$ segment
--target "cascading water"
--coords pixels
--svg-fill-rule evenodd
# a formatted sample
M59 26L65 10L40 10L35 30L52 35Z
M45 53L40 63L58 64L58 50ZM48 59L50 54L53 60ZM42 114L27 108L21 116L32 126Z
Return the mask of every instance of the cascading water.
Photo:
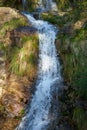
M55 82L61 82L60 70L60 66L58 61L57 59L57 55L54 43L55 41L55 39L56 31L54 27L46 22L45 22L38 20L37 21L32 17L30 15L26 15L28 18L30 22L31 20L32 25L38 29L39 37L39 46L40 50L39 59L39 70L37 83L36 87L37 89L35 95L34 95L32 100L30 109L29 113L25 116L17 129L20 130L42 130L42 129L46 130L45 126L47 126L49 124L50 120L48 116L49 115L49 111L51 104L51 99L52 95L51 94L51 89Z
M39 2L41 6L47 10L50 10L51 8L51 6L52 0L40 0Z
M25 116L22 120L22 121L19 125L17 129L18 130L47 130L47 126L50 124L51 120L51 118L49 117L51 105L52 95L53 88L55 91L55 87L61 87L61 84L60 86L62 79L60 73L60 66L56 51L55 44L56 32L57 32L55 27L52 25L48 23L41 20L35 20L31 15L27 14L24 15L28 18L32 25L33 26L38 29L39 39L39 52L40 50L39 57L39 62L38 73L38 77L36 85L36 91L34 95L33 96L30 107ZM57 86L54 84L58 83L58 85Z
M53 0L40 0L39 3L40 7L44 9L43 10L47 11L45 10L50 11L50 10L53 11L57 11L58 10L57 7L56 2L53 2Z
M23 10L25 10L27 6L27 4L26 0L22 0Z

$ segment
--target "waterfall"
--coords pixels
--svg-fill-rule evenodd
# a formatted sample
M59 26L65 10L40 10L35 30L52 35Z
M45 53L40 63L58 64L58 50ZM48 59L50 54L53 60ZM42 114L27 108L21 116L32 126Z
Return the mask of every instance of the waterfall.
M58 9L57 10L57 6L56 2L53 2L53 0L40 0L39 3L40 7L44 9L44 10L51 11L49 10L53 11L57 11Z
M38 29L39 41L39 57L38 74L38 78L36 84L36 91L32 98L31 104L27 111L26 115L23 118L21 122L17 128L16 130L47 130L48 125L50 124L52 119L51 119L49 115L50 114L50 110L52 103L51 105L52 95L52 90L53 92L56 88L60 88L62 86L61 84L62 80L60 72L60 67L59 60L57 56L57 52L55 46L55 42L56 34L57 32L55 27L47 22L40 20L35 20L31 15L27 14L24 15L29 19L29 23L30 21L32 25L33 26ZM56 117L51 117L54 118Z
M52 0L40 0L40 3L42 6L43 7L47 10L50 10L51 8L51 6Z
M27 6L27 4L26 0L22 0L23 10L25 10Z
M29 14L25 14L25 15L29 20L31 22L32 26L36 27L38 29L39 39L39 51L40 49L39 58L38 75L38 77L36 85L36 91L34 95L33 96L32 101L30 107L30 109L22 120L22 121L19 125L17 129L18 130L46 130L47 127L51 121L51 120L49 117L52 97L52 92L53 88L55 91L55 87L57 88L62 86L61 83L62 79L60 73L60 66L55 46L56 30L56 28L50 24L46 22L40 20L36 20L31 16ZM57 86L55 85L56 83L57 85Z

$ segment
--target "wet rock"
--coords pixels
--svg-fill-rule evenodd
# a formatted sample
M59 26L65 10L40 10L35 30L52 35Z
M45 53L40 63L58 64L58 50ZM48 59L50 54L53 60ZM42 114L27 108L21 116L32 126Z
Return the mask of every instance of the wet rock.
M59 130L74 130L74 129L67 125L63 126L65 125L60 125Z
M33 27L25 26L24 27L20 27L14 30L9 32L8 30L6 36L12 38L13 35L15 38L20 37L26 35L24 36L28 36L36 33L37 31L37 29Z
M74 26L70 24L66 24L61 30L60 33L65 34L69 34L70 35L74 33Z
M21 38L24 36L29 36L37 34L37 29L33 27L27 26L23 26L25 27L18 27L18 28L11 31L7 31L6 33L6 37L9 38L9 44L11 44L11 46L15 46L15 45L19 47L21 47Z
M27 35L27 37L30 33L30 35L36 33L37 31L37 29L33 27L26 26L24 27L20 27L15 30L16 31L17 31L21 33L21 37L23 35ZM14 32L14 34L15 34L15 33Z

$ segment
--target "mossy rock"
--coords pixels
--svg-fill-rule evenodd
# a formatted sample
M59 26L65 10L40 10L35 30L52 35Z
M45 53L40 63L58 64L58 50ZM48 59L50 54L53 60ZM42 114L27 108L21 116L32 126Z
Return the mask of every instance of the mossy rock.
M31 36L25 36L21 37L21 41L22 45L20 48L16 46L10 48L10 49L7 53L7 58L9 61L9 69L8 67L9 72L15 74L19 76L26 76L30 78L33 78L34 74L36 74L37 69L37 65L38 59L37 61L38 55L38 50L39 52L38 44L39 46L38 41L38 36L35 34Z
M76 122L79 130L86 130L87 128L87 116L85 111L81 108L75 108L73 116L74 121Z

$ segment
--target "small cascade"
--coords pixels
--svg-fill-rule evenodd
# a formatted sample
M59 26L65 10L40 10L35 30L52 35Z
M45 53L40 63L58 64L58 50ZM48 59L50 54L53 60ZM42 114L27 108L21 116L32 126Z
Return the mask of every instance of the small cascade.
M51 10L51 6L52 0L42 0L42 4L46 10Z
M41 0L39 1L39 5L42 9L43 7L43 10L52 11L57 11L58 9L57 10L57 6L56 2L53 2L53 0Z
M27 3L26 0L22 0L23 10L25 11L27 7Z
M24 14L29 20L29 21L32 25L33 26L38 29L39 41L39 57L38 74L38 78L36 84L36 90L35 94L34 94L30 105L25 116L23 118L21 122L17 128L16 130L47 130L47 129L52 121L53 120L54 120L56 115L54 110L54 114L52 116L52 112L50 115L50 111L52 104L51 103L53 99L53 97L52 93L58 89L62 87L62 80L60 72L60 66L59 61L57 56L57 52L55 47L55 43L56 33L57 32L56 28L52 25L48 23L41 20L36 20L29 14ZM57 109L56 107L55 111Z

